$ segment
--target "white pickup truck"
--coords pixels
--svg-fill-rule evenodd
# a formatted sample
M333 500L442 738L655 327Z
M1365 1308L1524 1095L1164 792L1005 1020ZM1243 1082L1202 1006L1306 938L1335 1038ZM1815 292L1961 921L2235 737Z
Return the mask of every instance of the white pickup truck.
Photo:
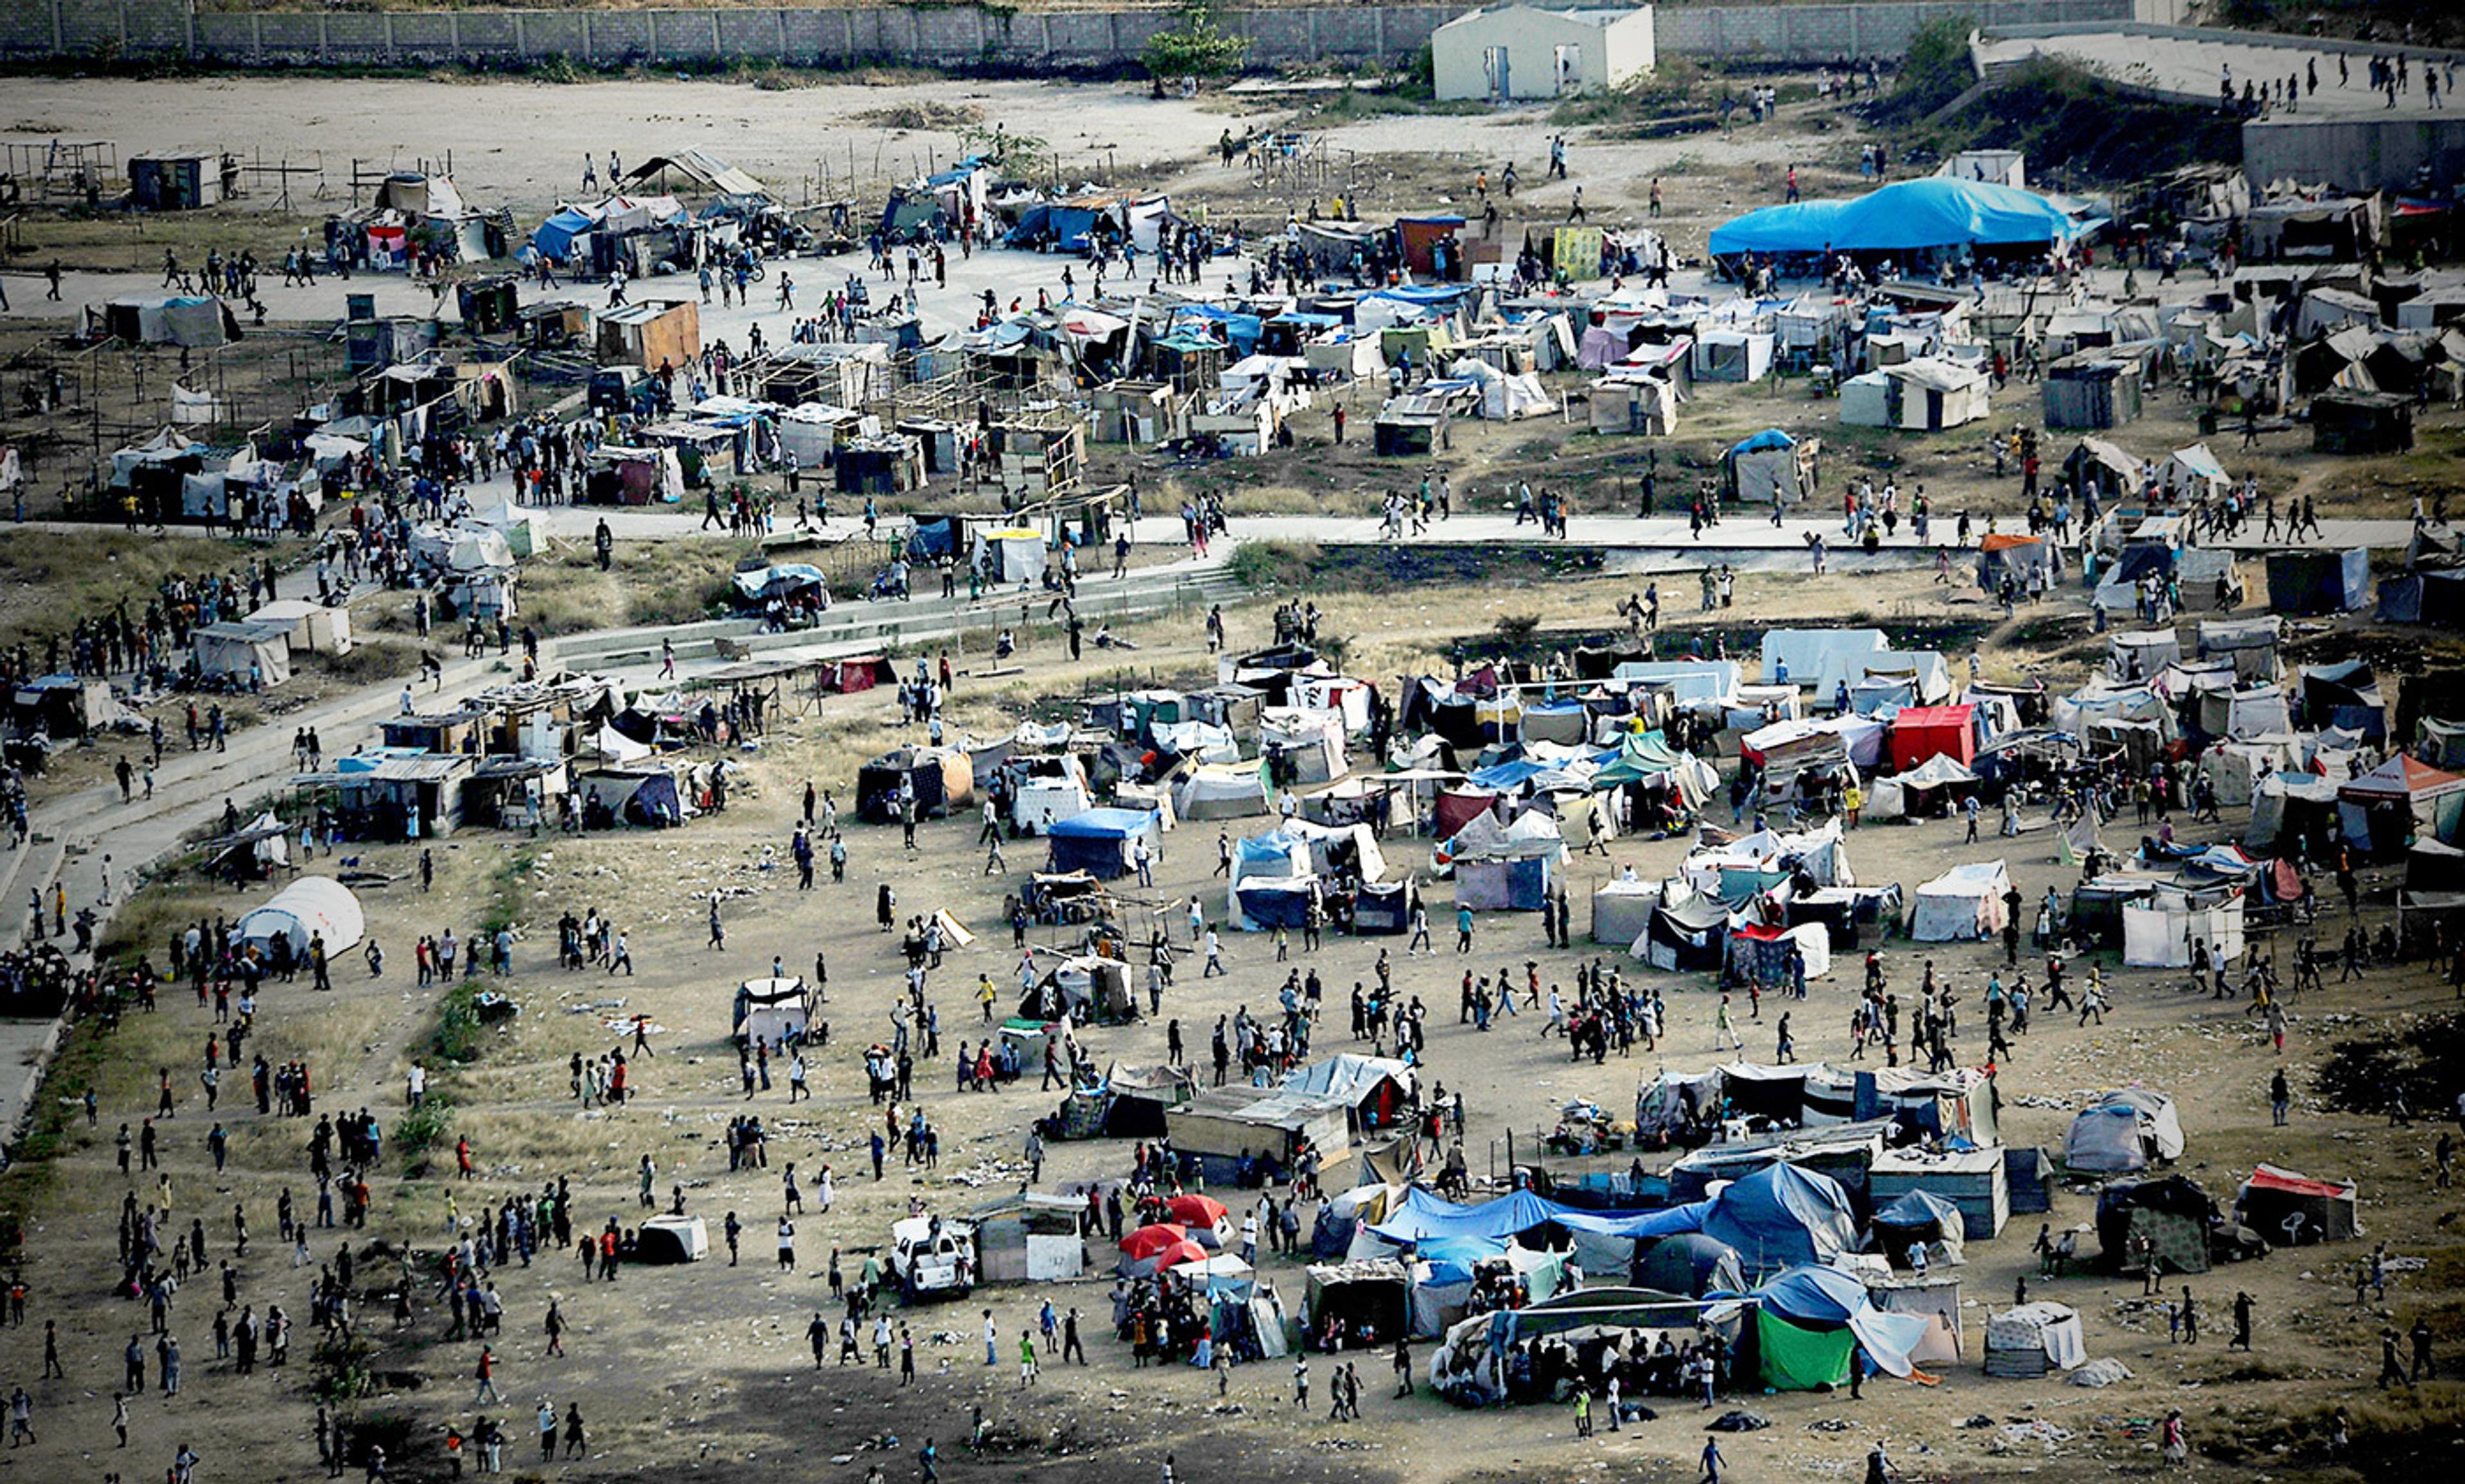
M974 1226L920 1215L901 1220L893 1225L890 1269L904 1302L912 1303L966 1296L971 1292L980 1269Z

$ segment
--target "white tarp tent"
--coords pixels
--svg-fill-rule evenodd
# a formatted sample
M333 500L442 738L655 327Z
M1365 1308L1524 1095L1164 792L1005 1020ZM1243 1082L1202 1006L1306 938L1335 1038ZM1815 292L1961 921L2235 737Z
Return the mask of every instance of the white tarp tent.
M2243 950L2244 903L2240 893L2213 906L2195 906L2183 894L2162 891L2147 900L2125 903L2122 908L2123 960L2126 966L2182 968L2193 963L2195 947L2205 945L2212 968L2239 959Z
M977 531L969 559L972 565L988 570L995 585L1027 584L1040 580L1046 565L1046 548L1043 536L1035 530L1020 528Z
M1193 820L1215 819L1268 813L1269 804L1260 763L1250 762L1221 764L1202 764L1184 775L1173 796L1174 810L1178 818Z
M1990 939L2002 931L2008 912L2002 896L2011 887L2004 861L1996 861L1961 865L1918 888L1912 913L1911 937L1920 942Z
M329 876L313 875L297 878L268 901L238 919L233 936L243 943L266 944L278 936L289 940L295 960L304 962L312 937L321 937L329 959L360 943L365 933L365 915L352 891Z

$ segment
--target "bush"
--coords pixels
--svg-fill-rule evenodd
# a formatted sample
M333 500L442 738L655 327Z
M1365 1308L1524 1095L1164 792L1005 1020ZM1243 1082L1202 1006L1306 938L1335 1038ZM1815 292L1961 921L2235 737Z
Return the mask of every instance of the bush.
M1228 565L1231 571L1246 587L1258 590L1302 586L1316 575L1322 554L1317 543L1270 541L1244 543L1235 549Z
M424 1172L431 1154L446 1144L453 1128L455 1105L450 1097L433 1091L426 1095L420 1107L409 1111L396 1124L394 1140L401 1155L406 1177L415 1178Z
M1220 29L1205 4L1193 4L1186 10L1181 27L1152 33L1143 53L1143 62L1153 78L1190 77L1214 78L1237 72L1248 57L1249 42L1246 36Z
M1969 37L1977 24L1973 16L1954 15L1921 26L1912 36L1890 103L1893 112L1905 119L1922 118L1955 100L1977 81L1968 48Z

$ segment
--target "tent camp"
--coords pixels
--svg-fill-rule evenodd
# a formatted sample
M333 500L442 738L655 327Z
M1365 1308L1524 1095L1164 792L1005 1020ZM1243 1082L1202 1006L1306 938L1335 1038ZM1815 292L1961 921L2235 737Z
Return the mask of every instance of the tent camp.
M234 937L241 942L263 946L278 936L288 940L294 962L305 962L312 937L320 937L329 958L358 945L365 933L365 916L352 891L331 877L312 875L297 878L262 905L242 916L234 926Z
M1922 1190L1910 1190L1876 1207L1871 1226L1870 1246L1897 1269L1911 1269L1920 1266L1911 1257L1912 1247L1923 1250L1928 1265L1964 1263L1965 1223L1961 1209L1948 1200Z
M1049 830L1049 870L1057 873L1083 872L1099 879L1115 879L1135 870L1135 846L1144 839L1151 852L1161 850L1161 819L1154 810L1115 808L1090 808L1069 818L1054 821Z
M2357 1214L2357 1185L2353 1182L2323 1181L2263 1163L2239 1188L2234 1210L2235 1221L2255 1230L2269 1245L2290 1247L2353 1239L2361 1234Z
M1918 887L1912 911L1911 935L1918 941L1946 941L1991 939L2002 931L2008 910L2003 898L2011 885L2003 860L1960 866Z
M1796 1265L1827 1263L1855 1246L1856 1221L1848 1195L1839 1183L1823 1174L1784 1163L1776 1163L1728 1185L1712 1197L1699 1229L1731 1247L1750 1277Z
M2373 859L2401 859L2409 844L2418 839L2432 838L2454 844L2465 822L2465 778L2432 766L2401 752L2369 771L2337 787L2338 820L2346 839Z
M2112 1091L2075 1117L2065 1138L2063 1163L2072 1171L2098 1174L2130 1173L2181 1157L2186 1144L2172 1098L2165 1095L2136 1087Z

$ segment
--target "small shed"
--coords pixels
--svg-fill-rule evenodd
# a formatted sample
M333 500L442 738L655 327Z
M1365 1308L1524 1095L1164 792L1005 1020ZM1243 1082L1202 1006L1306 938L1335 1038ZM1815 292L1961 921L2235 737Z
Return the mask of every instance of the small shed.
M463 819L463 786L477 765L473 756L389 757L369 767L322 775L314 781L333 784L352 837L371 841L405 840L449 836Z
M681 368L698 359L702 349L698 305L691 299L655 300L638 301L599 312L596 328L597 358L602 365L633 365L655 371L665 365Z
M2100 356L2081 355L2061 359L2046 369L2041 386L2046 426L2051 429L2111 429L2138 419L2142 411L2143 375L2138 362Z
M290 624L244 621L207 624L192 631L193 652L200 674L211 678L229 678L255 689L271 688L286 682L290 676Z
M2323 392L2312 400L2310 410L2316 453L2372 454L2407 452L2414 445L2412 400L2391 393L2343 390Z
M1974 1239L1997 1236L2010 1216L2008 1176L2001 1148L1985 1148L1929 1153L1918 1148L1889 1150L1875 1159L1868 1171L1868 1196L1877 1210L1900 1196L1917 1191L1947 1201L1959 1208L1965 1233Z
M131 203L140 210L187 210L212 207L237 191L239 169L237 158L211 152L186 152L131 157L127 163Z
M1474 11L1438 27L1430 38L1436 96L1440 100L1538 100L1612 90L1654 69L1656 59L1652 6L1564 10L1510 5Z

